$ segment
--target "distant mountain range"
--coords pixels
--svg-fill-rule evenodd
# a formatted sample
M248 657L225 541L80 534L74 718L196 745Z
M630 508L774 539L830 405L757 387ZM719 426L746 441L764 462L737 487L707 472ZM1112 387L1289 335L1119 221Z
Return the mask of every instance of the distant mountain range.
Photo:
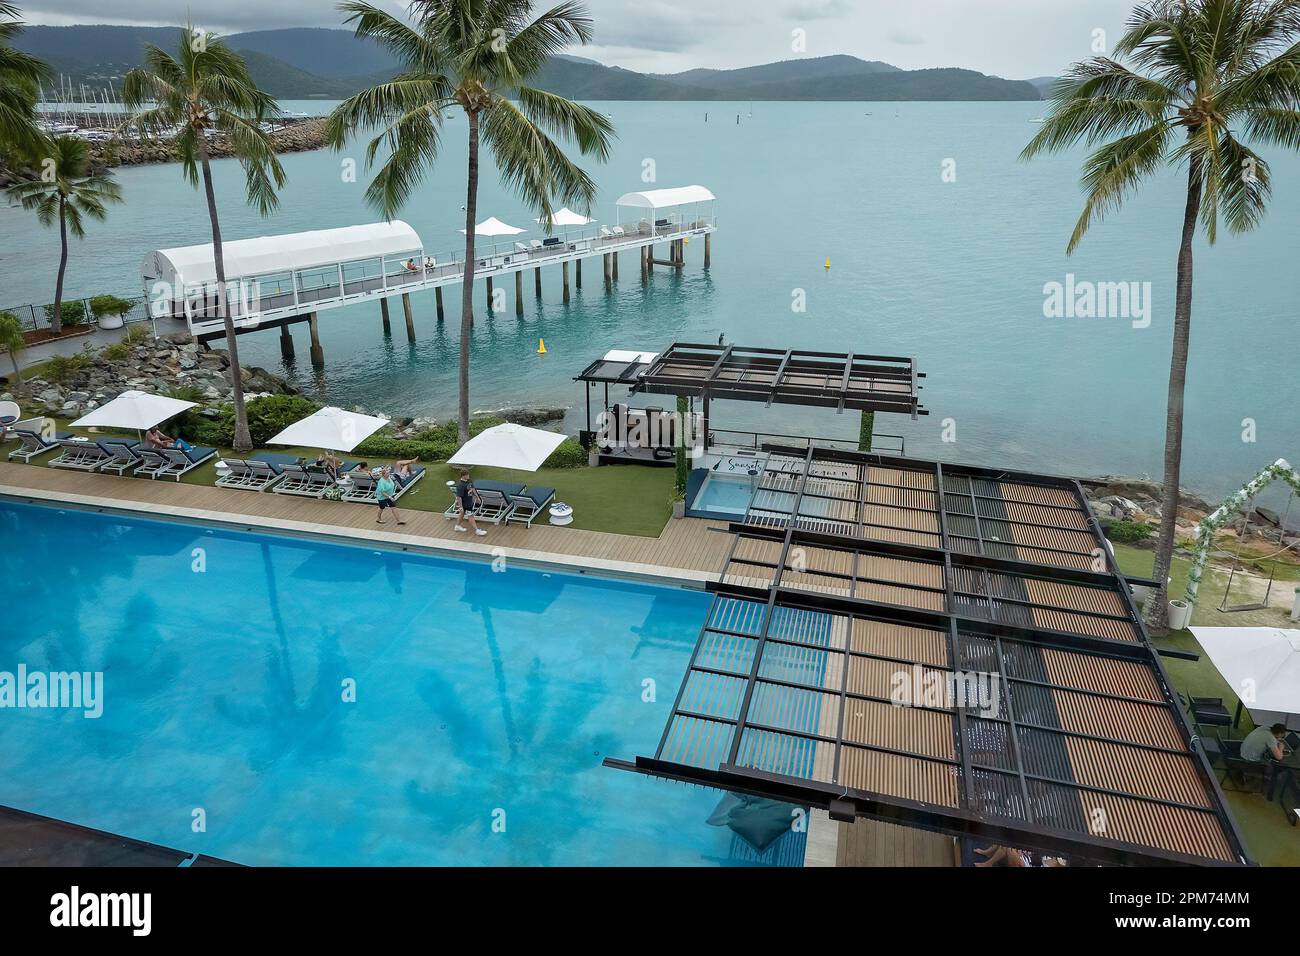
M675 74L646 74L609 66L574 55L551 59L535 84L569 98L585 100L722 100L996 101L1041 99L1039 81L1014 81L956 68L905 71L886 63L839 55L789 60L732 70L695 69ZM281 99L342 98L392 76L399 66L384 49L343 29L294 28L232 34L226 42L244 54L253 76L264 89ZM126 72L140 63L145 44L175 48L180 28L85 25L64 27L30 26L17 38L15 45L42 58L76 85L117 86Z

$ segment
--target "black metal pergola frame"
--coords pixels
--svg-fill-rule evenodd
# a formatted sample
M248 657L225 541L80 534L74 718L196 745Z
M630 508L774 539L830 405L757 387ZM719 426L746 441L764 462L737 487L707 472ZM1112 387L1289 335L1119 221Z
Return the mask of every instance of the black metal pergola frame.
M604 761L608 766L826 809L837 819L871 818L1111 864L1219 864L1248 863L1243 843L1203 751L1145 631L1125 579L1115 563L1077 480L826 449L765 447L774 456L803 461L786 523L754 525L749 517L730 526L734 539L719 581L707 586L716 595L654 757ZM883 701L848 688L850 665L855 656L896 666L959 671L982 653L1005 684L1005 718L995 718L1007 743L1007 767L974 762L968 744L971 725L985 731L990 719L959 707L939 712L953 719L952 758L845 739L845 708L851 700L866 708ZM834 736L760 722L751 710L756 685L783 686L790 695L835 692L760 674L768 645L784 653L810 653L810 645L771 630L777 614L803 611L847 616L850 634L856 619L919 628L943 635L948 663L940 666L917 655L886 657L853 649L851 638L833 653L843 653L838 728ZM982 533L975 553L953 552L947 524L945 476L1029 484L1067 492L1100 548L1101 568L1080 569L987 554ZM928 471L933 474L940 541L933 547L802 529L797 518L816 462ZM954 569L1032 578L1103 590L1117 596L1134 638L1122 640L1007 622L994 610L981 617L954 586ZM836 747L833 780L840 779L840 757L847 749L876 752L882 759L913 761L916 775L953 775L958 799L954 807L746 766L740 750L747 731ZM1125 791L1033 772L1019 750L1022 736L1068 738L1101 752L1143 754L1150 766L1191 767L1209 806L1142 793L1137 786ZM1137 803L1155 813L1182 814L1184 836L1215 823L1232 858L1202 856L1053 825L1034 809L1069 794L1092 793L1098 802ZM1095 707L1151 709L1154 726L1175 728L1181 746L1108 737L1102 734L1037 724L1030 713L1016 714L1017 694L1061 694ZM1160 700L1028 678L1006 666L1043 649L1100 659L1150 674ZM943 599L941 611L855 597L862 553L943 566ZM852 585L846 594L824 594L782 584L792 548L829 549L852 553ZM663 757L678 718L730 728L725 757L701 766ZM693 711L682 704L697 672L744 694L734 717ZM711 637L752 645L752 660L746 673L700 663L702 649ZM730 629L714 621L721 601L747 602L763 609L758 629ZM983 787L1000 787L1025 818L981 811L977 805L988 790L972 791L977 778ZM768 586L727 580L734 562L771 572ZM779 554L775 561L736 555L746 541ZM1160 777L1148 766L1146 782Z

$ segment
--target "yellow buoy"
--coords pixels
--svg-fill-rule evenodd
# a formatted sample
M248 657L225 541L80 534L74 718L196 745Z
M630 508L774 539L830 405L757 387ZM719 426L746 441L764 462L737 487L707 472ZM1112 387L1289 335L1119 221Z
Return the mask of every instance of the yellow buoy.
M830 266L830 260L828 256L825 261L824 268L828 270L829 270Z
M689 237L684 237L683 240L683 244L689 244Z
M539 339L539 344L537 352L539 354L546 354L547 350L544 343L544 339Z

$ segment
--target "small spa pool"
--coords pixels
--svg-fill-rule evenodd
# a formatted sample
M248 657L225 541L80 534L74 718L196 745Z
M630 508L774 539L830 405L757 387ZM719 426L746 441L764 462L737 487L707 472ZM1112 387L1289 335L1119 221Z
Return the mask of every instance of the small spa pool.
M688 494L688 513L695 517L741 519L747 511L768 456L737 455L718 457L706 466L695 470L693 477L697 476L693 496Z
M102 716L65 709L0 709L0 804L178 849L255 865L669 865L802 864L804 834L791 829L760 854L729 829L706 823L724 795L603 767L601 759L654 753L711 599L702 592L519 567L497 572L487 564L189 524L0 501L0 579L18 585L0 624L0 670L102 672Z

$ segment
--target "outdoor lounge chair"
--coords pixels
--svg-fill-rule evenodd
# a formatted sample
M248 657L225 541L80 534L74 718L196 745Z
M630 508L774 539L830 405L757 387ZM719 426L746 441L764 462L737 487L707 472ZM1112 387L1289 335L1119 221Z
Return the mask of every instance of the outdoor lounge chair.
M96 471L103 464L113 459L113 454L96 442L70 438L59 440L58 445L64 450L48 463L50 467L84 471Z
M72 438L73 432L58 432L53 440L48 441L41 436L39 432L22 429L15 429L13 433L18 437L21 443L19 447L9 452L7 460L17 460L27 463L33 458L43 455L60 447L59 441Z
M304 466L295 463L282 466L283 479L272 488L272 493L317 498L321 498L327 490L335 484L335 479L324 470L314 466Z
M99 470L103 472L115 472L120 476L141 464L143 460L139 453L139 443L131 440L101 440L96 443L110 455L109 459L101 463Z
M241 488L249 486L257 481L249 461L228 457L222 460L227 467L226 474L219 476L215 482L216 487L231 488Z
M602 239L608 239L613 237L613 234L610 228L606 226L601 226L599 229L599 234Z
M379 479L369 472L350 473L351 488L344 493L342 500L359 503L375 504L375 488ZM427 473L423 467L413 468L409 478L403 480L394 474L393 479L397 489L394 499L399 498L414 486Z
M616 226L611 229L612 236L616 238L621 238L625 237L625 230L620 226Z
M296 464L296 458L276 453L261 453L248 459L244 463L248 469L248 479L238 483L231 483L225 486L241 490L260 492L270 488L283 479L284 475L283 467L287 464Z
M514 521L523 523L529 527L534 519L539 516L554 499L556 493L554 488L540 487L529 487L524 494L511 496L511 507L505 518L506 523Z
M524 242L516 241L514 244L515 251L526 254L530 251L528 246Z
M531 251L537 251L543 248L542 242L539 240L533 239L535 240L530 240L529 244Z
M160 449L142 448L137 450L144 461L136 468L135 477L146 477L153 479L165 476L174 478L178 483L182 476L205 462L216 454L216 449L205 447L194 447L186 451L170 448Z
M561 243L561 238L552 236L545 239L541 242L544 248L549 248L559 246Z
M492 496L493 509L487 509L482 506L470 514L477 519L486 511L492 511L500 505L502 515L509 510L509 497L524 494L526 486L521 484L488 480L473 483L481 498L485 507L488 503L487 496ZM444 517L451 520L459 517L459 507L453 490L453 499L450 505L444 512ZM489 517L488 520L500 520Z

